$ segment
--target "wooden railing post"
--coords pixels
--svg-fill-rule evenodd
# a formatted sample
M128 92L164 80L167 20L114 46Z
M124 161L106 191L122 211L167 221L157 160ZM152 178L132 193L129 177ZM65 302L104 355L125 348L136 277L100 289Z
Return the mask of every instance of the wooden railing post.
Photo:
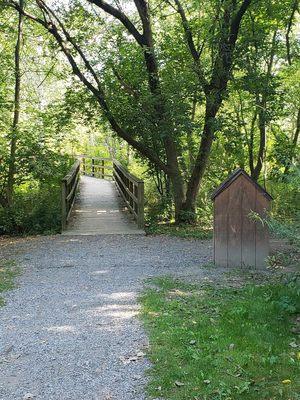
M91 170L92 174L92 177L96 176L95 175L95 160L96 159L92 158L92 172Z
M102 171L101 178L104 179L105 175L105 173L104 164L105 166L104 161L103 159L101 162L102 167L101 170Z
M61 185L61 213L62 229L63 231L66 227L67 217L67 206L66 202L67 202L66 198L67 196L67 192L66 181L64 180L62 180Z
M82 167L83 173L85 176L86 172L86 168L85 159L83 156L82 161Z
M144 228L144 183L145 182L142 181L138 182L137 198L138 200L138 214L137 223L139 228Z

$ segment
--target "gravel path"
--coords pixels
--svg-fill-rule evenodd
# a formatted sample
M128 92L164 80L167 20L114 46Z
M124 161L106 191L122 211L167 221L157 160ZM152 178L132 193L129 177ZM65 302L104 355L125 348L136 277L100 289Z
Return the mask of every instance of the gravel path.
M145 373L149 365L143 354L147 345L147 338L136 315L138 311L137 296L142 287L144 278L160 275L174 275L187 277L191 280L214 279L221 271L200 266L211 261L211 241L184 240L165 236L148 237L131 235L127 236L117 235L74 237L56 235L16 240L10 243L6 241L0 242L1 257L18 260L23 271L18 280L19 287L5 295L8 304L0 309L0 400L32 399L52 400L142 400L146 398L144 393Z

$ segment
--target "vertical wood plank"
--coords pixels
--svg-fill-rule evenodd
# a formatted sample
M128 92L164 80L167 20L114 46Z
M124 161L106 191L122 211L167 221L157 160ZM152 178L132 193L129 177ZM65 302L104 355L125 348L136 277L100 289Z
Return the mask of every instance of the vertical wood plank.
M241 215L242 193L242 182L240 176L230 184L229 190L228 213L228 267L240 267L242 263L241 250L242 252L242 245L241 241L242 231L241 227L242 221Z
M101 172L102 170L101 178L104 179L105 177L105 171L104 167L105 163L104 165L104 161L103 159L101 163L102 165Z
M66 183L67 182L63 181L61 183L61 213L62 229L63 231L66 227L67 211L66 201L67 193L66 187Z
M91 170L92 174L92 177L96 176L95 175L95 160L93 157L91 161L92 163L92 172Z
M228 267L227 248L227 243L228 239L227 234L227 218L228 210L229 190L227 189L221 193L215 198L214 207L215 218L214 223L214 252L215 264L222 267Z
M264 268L266 265L266 261L269 254L269 235L268 231L267 226L263 226L261 222L257 221L256 224L256 242L255 240L256 246L256 262L255 264L257 268ZM256 211L261 218L266 218L266 212L269 208L269 202L263 194L256 190Z
M138 182L138 194L137 198L138 200L138 214L137 223L139 228L144 228L144 182L142 181L140 182Z
M248 179L241 175L242 191L242 208L241 212L242 224L242 244L241 242L242 250L241 248L242 256L242 266L247 267L251 266L255 266L256 262L255 255L256 248L255 243L255 222L248 216L251 211L255 211L256 188Z

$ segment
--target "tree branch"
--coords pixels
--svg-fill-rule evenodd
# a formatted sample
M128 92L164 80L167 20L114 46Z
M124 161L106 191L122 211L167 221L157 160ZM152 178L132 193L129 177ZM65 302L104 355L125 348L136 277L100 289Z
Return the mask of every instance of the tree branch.
M193 37L187 18L184 10L179 0L174 0L176 4L178 13L179 13L181 18L183 27L185 32L187 42L191 53L195 61L199 61L199 54L194 43Z
M73 72L95 97L109 122L114 132L152 162L159 168L163 170L167 173L169 172L169 168L153 151L142 143L133 138L131 135L120 126L112 114L106 101L104 92L97 76L97 82L100 86L97 88L85 77L71 53L65 45L65 41L59 32L56 25L51 21L43 20L25 12L15 1L6 1L6 5L15 8L20 13L21 13L26 17L40 24L55 38L59 46L71 65ZM67 32L66 38L73 46L83 60L88 70L92 69L90 64L79 47L71 37L63 26L60 21L59 25L64 32ZM37 4L44 12L49 18L50 10L53 17L54 15L53 11L47 6L45 6L42 0L37 0ZM59 17L55 16L57 22Z
M292 27L295 14L299 7L299 0L294 0L293 6L292 7L292 11L288 21L287 30L285 37L286 39L286 44L287 56L288 64L291 65L292 63L291 53L290 44L290 34Z
M197 50L194 41L192 32L189 25L185 12L180 2L180 0L174 0L177 7L177 11L179 14L181 18L182 24L184 30L187 43L195 65L197 74L204 91L206 91L208 84L206 80L204 72L202 67L200 63L200 56L203 50L204 42L201 49L199 53Z
M97 6L120 21L126 28L130 34L134 37L140 46L141 46L145 45L143 35L140 34L140 33L135 26L131 21L123 12L116 8L112 6L106 2L102 0L87 0L88 2Z
M81 49L65 28L63 24L56 14L49 8L43 0L36 0L37 3L40 8L50 17L52 16L57 22L59 26L64 34L67 40L71 43L82 59L87 69L92 75L96 82L99 90L101 91L101 84L99 79L93 68Z
M245 13L249 7L251 3L252 0L244 0L240 8L233 19L231 23L230 30L229 44L234 46L237 39L238 33L240 27L241 21Z

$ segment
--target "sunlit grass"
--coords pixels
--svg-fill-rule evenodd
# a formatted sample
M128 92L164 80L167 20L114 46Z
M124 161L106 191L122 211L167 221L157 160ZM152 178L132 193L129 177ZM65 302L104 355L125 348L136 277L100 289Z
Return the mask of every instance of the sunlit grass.
M300 289L297 283L265 285L260 286L250 285L240 289L217 289L186 284L169 278L162 278L151 281L151 288L147 289L141 298L142 308L142 317L150 337L149 357L153 364L150 372L151 378L148 388L149 394L155 398L161 398L173 400L238 400L279 399L294 400L299 399L300 389L300 351L298 339L299 327Z
M149 234L164 234L184 238L208 239L212 238L212 229L207 227L203 228L202 226L198 225L177 225L174 223L162 223L158 224L152 224L146 227L146 232Z

